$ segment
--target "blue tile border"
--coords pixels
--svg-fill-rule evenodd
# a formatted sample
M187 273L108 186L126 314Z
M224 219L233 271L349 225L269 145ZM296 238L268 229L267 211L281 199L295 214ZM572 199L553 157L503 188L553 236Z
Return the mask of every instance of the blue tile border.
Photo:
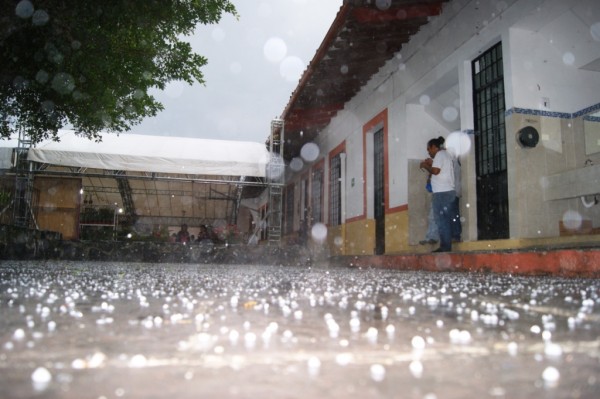
M600 110L600 103L596 104L581 110L574 113L569 113L549 111L544 110L528 109L515 107L511 109L505 111L505 116L507 117L513 114L519 114L540 116L549 117L559 118L564 119L571 119L579 117L590 113L596 111Z

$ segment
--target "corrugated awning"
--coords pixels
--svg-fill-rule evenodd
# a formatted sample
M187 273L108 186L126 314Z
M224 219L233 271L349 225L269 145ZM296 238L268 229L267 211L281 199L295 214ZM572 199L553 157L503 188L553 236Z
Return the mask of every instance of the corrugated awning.
M345 1L323 41L301 79L282 115L285 122L286 146L285 158L289 160L298 154L303 144L314 139L319 132L329 124L331 120L359 91L378 70L399 51L421 27L428 22L428 18L441 13L443 4L450 0L391 0L380 2L361 0Z

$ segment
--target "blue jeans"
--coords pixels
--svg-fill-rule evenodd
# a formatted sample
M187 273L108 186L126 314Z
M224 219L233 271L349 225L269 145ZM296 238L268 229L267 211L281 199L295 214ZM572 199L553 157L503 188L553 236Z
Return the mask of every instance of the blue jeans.
M436 193L433 193L432 204L434 215L439 232L440 238L440 250L447 251L451 251L452 229L453 219L455 216L455 204L456 194L454 190Z
M460 218L460 210L459 197L456 197L454 201L454 214L452 224L452 239L458 241L462 240L461 239L462 233L462 226Z
M427 241L431 240L435 241L439 241L439 235L438 228L436 223L434 214L433 210L433 206L430 206L430 208L428 216L428 229L425 236L425 240Z

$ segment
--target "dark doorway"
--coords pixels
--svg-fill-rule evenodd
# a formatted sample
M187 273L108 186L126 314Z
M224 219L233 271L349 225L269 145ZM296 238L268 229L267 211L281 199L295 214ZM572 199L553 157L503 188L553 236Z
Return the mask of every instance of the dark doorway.
M499 43L474 60L472 65L474 100L476 169L477 181L477 214L478 240L509 238L509 216L506 147L505 114L505 103L503 78L502 47Z
M385 253L385 220L384 171L384 133L382 128L373 134L374 152L374 207L375 229L375 253L379 255Z

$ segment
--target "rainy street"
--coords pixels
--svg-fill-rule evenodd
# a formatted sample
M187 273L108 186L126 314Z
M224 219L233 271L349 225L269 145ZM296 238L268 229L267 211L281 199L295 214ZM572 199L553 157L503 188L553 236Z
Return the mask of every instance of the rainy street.
M389 270L318 267L276 266L7 261L0 264L0 384L3 398L245 398L268 397L295 398L409 398L432 399L455 398L591 398L600 395L600 312L599 285L596 280L483 274L406 272Z

